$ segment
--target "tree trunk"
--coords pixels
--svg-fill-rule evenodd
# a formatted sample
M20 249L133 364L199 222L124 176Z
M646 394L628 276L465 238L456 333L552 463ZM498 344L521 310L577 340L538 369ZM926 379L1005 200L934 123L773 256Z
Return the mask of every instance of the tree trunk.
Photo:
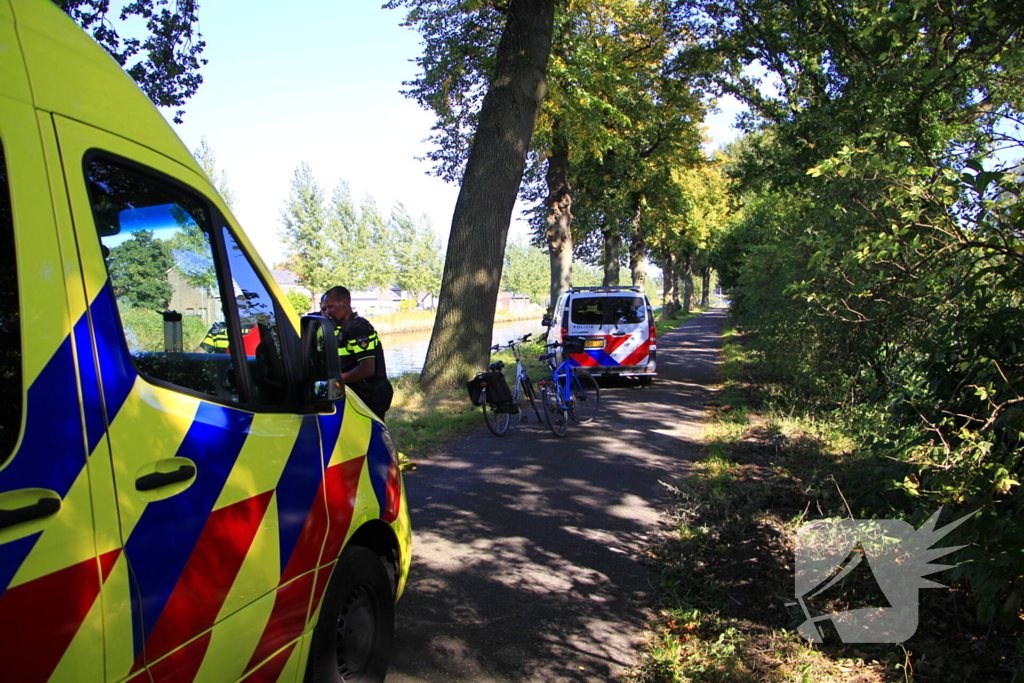
M606 286L619 286L620 266L621 238L617 222L610 222L605 222L602 231L604 239L603 270L604 274L602 284Z
M693 304L694 285L693 278L693 256L690 254L686 254L681 257L683 288L682 309L684 313L689 313Z
M710 306L710 294L711 272L711 266L704 266L701 268L702 288L700 307L707 308Z
M569 167L568 144L556 121L553 127L554 132L546 177L548 193L544 203L548 210L546 234L550 261L550 307L554 305L560 295L571 287L573 247L571 228L572 216L571 212L572 202L571 187L569 181Z
M675 254L670 252L664 255L663 262L663 302L661 315L662 319L672 319L680 309L678 286L677 263L677 258Z
M508 229L525 166L528 149L546 87L546 72L552 40L555 0L512 0L508 6L506 23L497 50L494 76L480 110L479 120L453 216L436 317L421 378L424 391L433 392L455 387L459 382L486 368Z
M633 286L639 286L643 292L643 289L647 274L648 254L646 239L641 227L641 211L639 199L634 202L634 214L631 222L633 229L633 238L629 246L631 275Z

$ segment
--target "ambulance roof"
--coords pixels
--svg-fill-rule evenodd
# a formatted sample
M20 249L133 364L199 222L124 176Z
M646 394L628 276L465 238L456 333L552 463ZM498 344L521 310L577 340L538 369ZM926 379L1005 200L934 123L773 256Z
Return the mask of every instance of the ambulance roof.
M16 37L27 69L28 91L13 84L12 89L4 87L2 93L22 100L27 93L35 108L70 118L137 142L177 161L202 174L189 151L146 96L108 53L54 4L45 0L0 0L0 66L12 65L17 56L10 51L18 48L10 44ZM4 68L5 80L12 71Z

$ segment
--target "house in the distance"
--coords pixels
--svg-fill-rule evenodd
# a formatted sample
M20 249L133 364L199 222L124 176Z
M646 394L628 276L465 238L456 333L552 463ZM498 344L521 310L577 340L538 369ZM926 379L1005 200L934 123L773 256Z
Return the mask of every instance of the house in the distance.
M309 310L315 312L319 311L318 306L319 302L313 300L313 295L309 288L304 285L296 274L286 270L273 270L272 275L282 291L286 294L290 291L297 291L309 297L310 301L310 306Z
M510 312L514 313L530 311L530 298L528 295L509 292L500 292L497 299L496 312Z

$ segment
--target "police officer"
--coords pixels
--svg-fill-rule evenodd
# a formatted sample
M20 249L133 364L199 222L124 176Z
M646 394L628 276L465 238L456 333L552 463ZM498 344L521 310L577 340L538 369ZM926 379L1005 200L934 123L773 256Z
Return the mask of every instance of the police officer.
M393 389L387 378L383 348L375 329L366 319L359 316L351 307L351 294L347 288L337 285L326 292L321 301L321 314L331 319L335 325L342 371L342 380L353 389L369 408L383 420L393 398Z
M256 317L249 312L250 305L246 296L240 294L236 299L239 308L241 332L246 355L255 355L261 336ZM215 322L199 346L197 351L209 353L230 353L229 327L226 321Z

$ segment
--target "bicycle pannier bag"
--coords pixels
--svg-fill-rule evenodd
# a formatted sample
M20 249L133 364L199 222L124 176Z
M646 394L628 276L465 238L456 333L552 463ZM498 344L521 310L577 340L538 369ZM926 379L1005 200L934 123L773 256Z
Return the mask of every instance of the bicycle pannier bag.
M481 405L481 396L485 379L485 373L481 373L472 379L466 382L466 388L472 404L475 406Z
M481 393L486 383L486 399L489 404L495 405L511 403L513 396L502 372L479 373L474 379L466 383L467 390L473 405L481 405Z

